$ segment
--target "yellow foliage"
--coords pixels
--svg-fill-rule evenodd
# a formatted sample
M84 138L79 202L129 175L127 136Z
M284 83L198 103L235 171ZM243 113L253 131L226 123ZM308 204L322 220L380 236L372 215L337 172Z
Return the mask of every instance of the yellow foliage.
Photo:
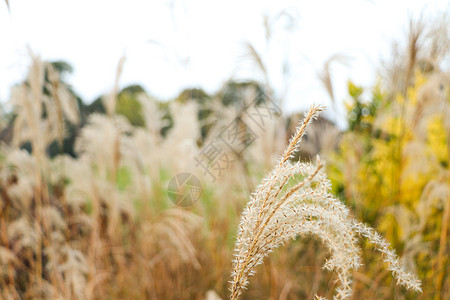
M427 139L427 147L431 153L430 154L436 157L437 161L442 164L448 165L449 161L449 151L448 144L445 127L444 126L443 121L441 116L434 116L428 121L427 132L428 132Z
M358 130L358 126L353 125L343 136L339 153L329 163L333 184L339 187L347 202L353 204L360 217L364 217L395 245L424 278L431 286L436 275L436 265L442 226L442 205L436 205L435 194L429 192L431 183L444 185L450 190L450 181L443 179L449 171L449 155L448 126L445 113L450 110L448 92L445 100L435 97L436 90L430 90L429 80L432 75L416 71L413 85L409 86L404 93L400 92L389 97L378 89L372 99L382 98L381 104L375 113L359 119L373 126L369 132ZM354 97L359 91L354 84L348 84L349 93L353 100L345 103L348 113L354 113L359 100ZM335 176L337 167L343 169L344 176Z

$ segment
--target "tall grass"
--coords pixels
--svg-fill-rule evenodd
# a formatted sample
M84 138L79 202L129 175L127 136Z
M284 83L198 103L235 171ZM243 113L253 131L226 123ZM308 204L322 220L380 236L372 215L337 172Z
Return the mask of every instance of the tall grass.
M256 87L247 84L232 104L224 102L223 91L202 102L197 99L176 100L163 104L144 93L136 98L142 110L142 126L133 126L125 116L118 113L119 82L124 60L120 61L112 91L100 101L106 112L80 116L80 107L69 87L62 81L56 69L32 53L28 77L11 91L12 115L1 120L0 175L0 299L226 299L310 299L315 296L360 299L444 299L448 298L449 192L449 76L442 63L448 55L448 34L444 25L429 30L415 28L408 38L412 44L398 50L397 59L387 65L369 100L364 100L363 89L349 83L349 129L342 133L329 121L310 123L323 108L315 106L295 130L287 148L288 117L276 114L261 128L253 124L244 108L255 99ZM225 148L221 149L234 161L214 182L196 166L195 156L238 116L259 136L238 156ZM167 194L167 184L179 172L196 172L203 185L201 198L194 206L182 209L171 202ZM73 157L62 151L68 132L74 128L77 132ZM330 76L330 61L320 76L330 96L334 97ZM305 162L296 158L314 157L318 152L328 161ZM403 269L403 265L421 278L422 285ZM50 155L49 149L56 146L62 150L56 156ZM372 246L382 255L382 264L372 253ZM253 62L258 63L259 52L254 49ZM400 262L388 245L399 251ZM261 58L260 71L268 73ZM395 280L413 292L395 285ZM229 273L233 274L230 294Z
M421 292L420 283L415 276L404 271L393 251L389 249L389 243L371 228L352 219L347 208L330 194L330 183L321 171L323 166L318 158L316 167L311 164L298 162L292 165L289 161L299 148L299 144L306 131L307 126L324 107L313 106L293 136L288 146L269 176L265 178L252 196L245 210L242 215L235 250L235 258L232 274L231 299L238 299L249 282L249 277L254 274L255 267L278 246L297 236L314 235L325 243L333 255L326 263L324 268L338 273L341 284L336 290L335 299L348 299L351 295L351 270L360 268L361 260L355 235L358 234L368 239L380 253L399 283L412 290ZM292 186L287 183L297 175L301 174L301 180Z
M55 70L33 54L28 81L15 88L12 94L15 118L13 139L10 146L2 145L0 176L2 204L1 211L2 233L1 237L2 269L0 284L2 298L51 299L94 299L108 297L145 298L167 297L170 289L161 285L168 284L172 273L190 266L194 269L199 268L196 248L192 239L193 230L199 226L200 216L174 207L161 210L169 204L163 199L156 201L160 196L157 187L159 179L155 179L154 160L145 160L148 142L156 144L160 142L151 131L143 132L131 126L126 119L115 114L113 108L109 109L107 115L93 114L81 131L75 145L77 159L62 154L51 160L47 153L48 146L55 140L62 140L66 121L79 121L76 101L59 80ZM109 107L114 107L115 96L108 98ZM29 144L30 152L20 148Z

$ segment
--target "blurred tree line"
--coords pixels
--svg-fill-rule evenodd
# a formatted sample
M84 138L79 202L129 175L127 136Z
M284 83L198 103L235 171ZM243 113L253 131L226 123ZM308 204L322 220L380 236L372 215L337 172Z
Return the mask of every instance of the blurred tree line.
M166 125L159 130L162 137L166 136L168 132L173 126L173 121L169 106L174 102L185 103L189 101L195 102L198 106L198 119L201 124L201 139L200 144L205 139L212 125L211 121L207 122L207 119L213 119L213 102L217 101L224 106L235 108L237 117L245 107L245 92L252 88L256 93L255 104L260 105L269 98L265 94L265 86L255 81L245 81L241 82L233 81L227 81L219 91L211 95L200 88L188 88L184 90L175 98L168 101L161 101L157 100L158 107L163 116ZM61 83L66 85L67 89L76 101L78 108L80 120L77 124L67 123L65 135L61 144L56 141L51 144L47 150L49 156L52 157L64 153L76 158L74 148L74 142L81 129L85 126L90 115L95 113L100 114L107 114L102 99L105 96L99 96L95 100L88 104L77 94L64 78L73 71L73 67L68 63L64 61L52 61L47 63L51 65L57 72ZM144 121L143 110L139 98L143 96L151 97L145 89L140 84L132 84L121 89L117 95L116 113L125 117L131 125L138 127L145 127ZM13 134L13 125L15 118L14 113L6 113L4 112L2 116L4 125L0 132L0 140L8 144L11 142ZM30 143L24 143L21 147L30 151ZM50 91L44 86L43 94L50 95ZM48 71L46 71L45 78L46 83L49 83ZM23 84L28 85L27 80L17 84ZM46 115L45 108L42 113Z

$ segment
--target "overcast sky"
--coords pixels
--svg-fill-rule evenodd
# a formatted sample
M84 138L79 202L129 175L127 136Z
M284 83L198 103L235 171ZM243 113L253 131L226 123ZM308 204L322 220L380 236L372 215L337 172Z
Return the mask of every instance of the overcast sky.
M261 79L260 75L244 67L245 42L251 42L267 64L271 81L278 95L288 86L284 109L290 111L305 107L312 103L329 103L329 99L317 79L317 75L326 60L334 54L341 54L352 58L345 67L336 65L333 71L337 100L345 97L346 80L351 79L360 84L367 86L372 83L380 58L389 54L392 41L405 35L409 15L431 15L450 9L449 0L390 0L244 1L233 0L221 1L194 0L148 1L131 0L125 1L99 0L93 1L37 0L10 0L10 13L4 1L0 1L0 102L8 100L10 86L24 78L29 62L27 45L45 60L65 60L74 67L74 72L66 79L88 104L113 86L117 63L124 53L127 57L120 83L121 87L134 83L141 84L150 93L162 99L168 99L175 96L185 87L201 87L210 92L215 92L229 77ZM273 34L270 43L266 45L263 21L264 14L273 22ZM289 81L282 76L282 67L286 61L291 75ZM291 17L274 18L283 10Z

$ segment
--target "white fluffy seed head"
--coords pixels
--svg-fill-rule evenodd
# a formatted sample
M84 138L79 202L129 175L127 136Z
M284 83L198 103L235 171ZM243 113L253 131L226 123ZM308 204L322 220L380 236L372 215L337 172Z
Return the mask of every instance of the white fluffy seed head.
M331 257L324 265L325 269L337 272L340 284L335 293L335 299L348 299L351 295L352 270L358 269L361 264L360 250L357 244L357 235L368 239L382 255L384 261L389 264L389 268L400 284L409 289L420 291L420 282L412 275L403 270L394 252L389 249L389 244L376 232L371 228L352 219L349 214L349 210L340 201L330 194L331 183L322 171L323 164L318 158L316 164L298 162L293 164L289 161L297 150L308 125L324 107L318 106L313 106L291 139L288 146L270 174L262 182L251 196L246 208L242 213L234 253L231 287L231 299L237 299L249 283L249 277L255 273L255 267L261 263L276 248L290 240L299 236L311 235L323 241L330 251ZM292 187L288 185L289 180L293 179L295 175L301 175L302 180Z

